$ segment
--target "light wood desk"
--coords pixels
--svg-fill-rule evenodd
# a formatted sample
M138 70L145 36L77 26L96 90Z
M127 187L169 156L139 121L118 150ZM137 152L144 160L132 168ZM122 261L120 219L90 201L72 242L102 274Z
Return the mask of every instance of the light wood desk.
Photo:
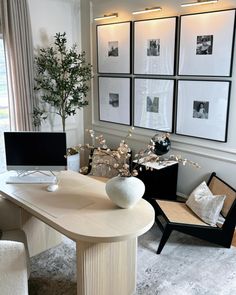
M77 294L82 295L130 295L135 293L136 279L137 237L141 235L150 229L154 222L154 211L151 205L146 201L141 199L137 205L131 209L120 209L109 200L105 192L105 184L97 180L72 172L66 171L59 174L59 189L55 192L46 192L46 185L38 184L5 184L4 176L1 176L0 183L0 188L2 195L25 210L68 237L76 241L77 255Z

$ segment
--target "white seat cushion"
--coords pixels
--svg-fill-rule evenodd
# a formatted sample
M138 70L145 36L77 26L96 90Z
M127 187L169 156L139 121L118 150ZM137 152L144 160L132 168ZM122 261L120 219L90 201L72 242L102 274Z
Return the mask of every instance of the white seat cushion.
M18 242L5 240L0 240L0 262L1 260L0 267L0 294L11 295L11 294L18 295L28 295L28 279L26 255L24 244L22 242Z
M20 230L10 230L8 231L3 231L2 234L1 240L3 240L14 241L23 243L25 246L25 250L27 262L27 266L28 278L30 274L30 261L28 248L26 235L25 235L24 231Z

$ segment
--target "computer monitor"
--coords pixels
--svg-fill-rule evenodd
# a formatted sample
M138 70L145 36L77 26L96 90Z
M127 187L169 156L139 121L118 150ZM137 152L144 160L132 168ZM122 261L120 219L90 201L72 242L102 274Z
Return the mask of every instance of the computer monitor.
M65 157L66 153L66 134L63 132L4 132L6 159L7 170L28 171L58 171L65 170L67 161Z

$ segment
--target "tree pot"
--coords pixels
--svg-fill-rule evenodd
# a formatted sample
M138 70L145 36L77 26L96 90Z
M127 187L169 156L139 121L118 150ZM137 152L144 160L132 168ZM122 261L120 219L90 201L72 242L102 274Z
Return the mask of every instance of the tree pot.
M80 154L79 153L72 155L68 155L67 158L67 170L78 172L79 172L80 168Z

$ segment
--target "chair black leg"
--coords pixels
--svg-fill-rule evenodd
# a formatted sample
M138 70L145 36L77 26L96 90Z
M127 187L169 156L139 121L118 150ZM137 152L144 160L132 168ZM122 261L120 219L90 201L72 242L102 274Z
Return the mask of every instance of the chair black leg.
M171 229L167 226L166 226L164 231L160 242L157 250L156 254L160 254L162 250L170 235L172 231L172 229Z
M155 220L157 225L158 225L159 228L162 232L163 234L164 230L164 226L163 225L158 218L158 215Z

